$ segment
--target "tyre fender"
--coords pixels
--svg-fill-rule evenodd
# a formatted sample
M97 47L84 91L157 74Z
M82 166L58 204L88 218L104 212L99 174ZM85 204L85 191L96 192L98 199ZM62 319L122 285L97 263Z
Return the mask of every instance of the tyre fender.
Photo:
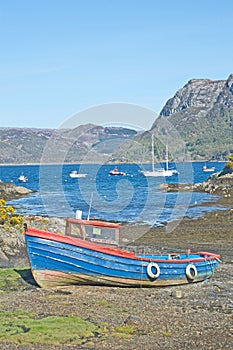
M196 266L193 264L189 264L188 266L187 264L186 271L186 275L188 279L192 281L193 280L196 278L198 273L197 272Z
M152 279L155 279L159 277L160 273L160 268L157 263L154 263L152 262L147 265L147 272L148 276Z

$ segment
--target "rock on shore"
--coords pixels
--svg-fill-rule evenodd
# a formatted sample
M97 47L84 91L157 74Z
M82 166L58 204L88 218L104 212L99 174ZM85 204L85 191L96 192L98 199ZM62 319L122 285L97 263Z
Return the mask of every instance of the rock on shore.
M0 180L0 198L4 199L5 200L9 200L21 197L29 194L35 192L35 191L28 189L22 186L17 186Z
M17 261L17 263L21 263L21 258L23 257L23 263L25 263L26 257L25 243L23 235L19 233L20 229L8 226L6 227L0 225L0 267L5 266L9 266L9 263L11 260L13 265L13 261ZM8 183L4 182L0 180L0 199L8 200L15 199L22 197L34 192L34 191L26 188L22 186L18 186Z
M29 263L26 250L25 240L23 232L23 222L19 225L14 226L4 225L0 225L0 267L11 267L17 265L24 265ZM50 217L50 218L39 216L24 216L25 221L29 226L43 230L52 232L61 233L65 233L65 220L63 219Z
M216 173L211 176L208 180L201 184L198 184L197 188L199 188L211 193L221 194L231 196L233 192L233 173L228 173L224 174L220 173Z
M168 192L193 191L197 192L198 191L204 191L213 194L213 193L225 196L231 197L233 194L233 173L224 173L220 172L212 175L205 181L203 183L191 184L165 184L161 185L162 188Z

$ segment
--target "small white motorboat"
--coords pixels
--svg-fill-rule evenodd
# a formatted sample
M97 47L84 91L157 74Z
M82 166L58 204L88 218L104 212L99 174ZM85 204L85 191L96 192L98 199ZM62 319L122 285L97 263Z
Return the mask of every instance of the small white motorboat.
M18 182L23 183L24 183L28 182L28 178L22 174L21 174L18 179Z
M76 170L74 170L68 175L72 178L84 178L88 175L83 173L78 173L78 171Z

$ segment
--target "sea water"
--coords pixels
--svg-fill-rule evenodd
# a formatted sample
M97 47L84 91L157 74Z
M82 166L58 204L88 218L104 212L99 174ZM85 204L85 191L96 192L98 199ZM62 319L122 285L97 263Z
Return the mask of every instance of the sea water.
M90 218L121 222L145 223L151 225L162 225L163 223L179 219L185 216L197 217L208 211L216 209L215 202L218 196L205 193L189 191L183 192L166 192L165 188L168 183L184 183L193 184L205 181L213 173L203 172L202 167L206 164L203 162L186 162L182 163L169 164L169 166L177 169L180 174L169 177L156 177L150 178L143 175L142 171L150 170L150 164L117 164L118 171L126 172L126 176L111 176L108 172L117 165L106 164L81 164L43 165L0 165L0 180L28 188L37 191L23 198L7 202L15 207L17 213L24 215L30 214L35 215L66 217L75 217L76 210L81 210L85 219L90 213ZM215 172L221 171L226 163L220 162L209 162L208 167L215 167ZM69 175L73 169L88 175L84 178L71 178ZM18 183L18 178L23 173L28 179L27 183Z

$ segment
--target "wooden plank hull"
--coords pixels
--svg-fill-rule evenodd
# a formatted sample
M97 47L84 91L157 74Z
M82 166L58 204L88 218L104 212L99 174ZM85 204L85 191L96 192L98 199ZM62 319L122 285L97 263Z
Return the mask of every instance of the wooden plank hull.
M171 285L177 285L202 281L210 277L217 266L219 262L219 255L203 252L194 253L188 254L184 253L171 256L169 255L145 255L137 254L116 248L111 248L91 242L85 241L77 238L30 229L25 234L27 249L33 275L39 286L46 288L50 288L62 286L90 284L135 287L159 287Z

